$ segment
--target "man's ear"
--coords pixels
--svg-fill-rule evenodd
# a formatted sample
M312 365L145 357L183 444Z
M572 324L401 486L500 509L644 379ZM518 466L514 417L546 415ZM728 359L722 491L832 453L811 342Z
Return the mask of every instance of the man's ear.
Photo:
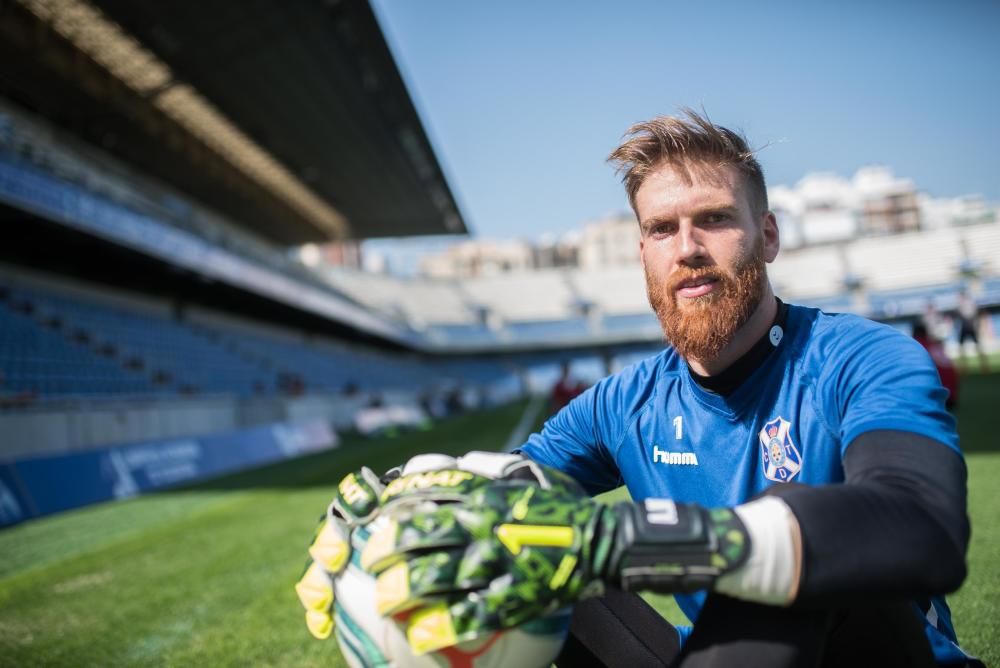
M762 221L763 245L763 253L765 262L770 263L774 261L777 256L780 249L780 235L775 215L771 211L767 211L763 214Z

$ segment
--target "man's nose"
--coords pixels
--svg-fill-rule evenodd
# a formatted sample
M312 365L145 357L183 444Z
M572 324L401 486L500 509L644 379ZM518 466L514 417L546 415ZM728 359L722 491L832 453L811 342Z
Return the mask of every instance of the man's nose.
M678 243L678 262L693 265L698 265L702 264L706 254L705 248L702 244L700 231L695 226L685 222L679 226L677 239Z

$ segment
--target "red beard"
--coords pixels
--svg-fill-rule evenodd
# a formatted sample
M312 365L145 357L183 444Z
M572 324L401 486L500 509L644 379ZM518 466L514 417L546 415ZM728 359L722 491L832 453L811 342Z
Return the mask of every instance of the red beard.
M749 255L738 258L733 275L715 266L679 269L663 286L656 284L647 269L646 274L647 290L649 301L659 320L667 341L686 359L705 361L715 359L731 341L740 328L745 325L760 303L764 293L766 276L763 254L763 242L760 238ZM688 300L683 307L679 306L676 290L684 280L707 277L718 281L715 290L706 295Z

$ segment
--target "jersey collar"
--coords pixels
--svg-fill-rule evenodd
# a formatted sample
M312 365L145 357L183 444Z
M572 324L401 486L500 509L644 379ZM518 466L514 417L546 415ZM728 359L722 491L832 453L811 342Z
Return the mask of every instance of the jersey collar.
M777 304L775 319L767 333L758 340L750 350L719 374L712 376L703 376L688 368L691 380L706 392L726 397L732 395L765 361L780 344L783 339L787 322L788 306L775 297Z

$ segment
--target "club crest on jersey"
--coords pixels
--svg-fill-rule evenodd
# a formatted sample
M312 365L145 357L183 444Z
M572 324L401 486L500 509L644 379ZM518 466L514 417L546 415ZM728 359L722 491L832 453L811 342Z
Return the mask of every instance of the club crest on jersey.
M802 458L790 436L790 422L779 416L765 424L759 433L764 474L767 479L778 482L787 482L792 480L800 471L802 467Z

